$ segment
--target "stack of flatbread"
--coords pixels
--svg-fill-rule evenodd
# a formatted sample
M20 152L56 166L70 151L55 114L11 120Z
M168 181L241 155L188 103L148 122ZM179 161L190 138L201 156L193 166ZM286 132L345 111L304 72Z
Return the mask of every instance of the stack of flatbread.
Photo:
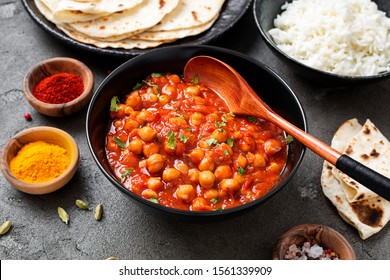
M197 35L210 28L217 19L221 10L224 0L35 0L36 6L43 15L71 38L83 43L94 45L100 48L119 48L130 49L137 48L142 49L154 47L189 36Z
M337 169L332 165L325 161L323 167L321 181L324 194L327 196L337 209L342 218L357 229L361 238L365 239L380 231L390 219L390 202L379 196ZM351 119L342 124L334 136L331 146L337 150L347 155L387 177L390 177L390 146L389 142L374 124L368 119L364 125L360 125L356 119Z

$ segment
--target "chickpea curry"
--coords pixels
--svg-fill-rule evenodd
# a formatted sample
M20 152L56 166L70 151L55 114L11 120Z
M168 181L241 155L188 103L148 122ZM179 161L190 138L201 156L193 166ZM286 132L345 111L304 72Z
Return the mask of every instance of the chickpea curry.
M284 132L276 126L262 119L249 116L236 116L229 111L225 103L218 95L205 85L199 84L196 75L192 82L186 82L175 74L153 73L135 87L121 102L117 96L111 99L110 113L111 119L106 138L106 154L112 169L123 186L141 197L164 206L185 210L198 211L212 211L231 208L256 200L272 189L286 163L287 155L287 145Z

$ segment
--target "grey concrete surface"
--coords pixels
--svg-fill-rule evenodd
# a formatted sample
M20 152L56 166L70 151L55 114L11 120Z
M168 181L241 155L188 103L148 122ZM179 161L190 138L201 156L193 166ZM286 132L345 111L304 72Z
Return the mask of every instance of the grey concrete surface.
M84 128L86 115L86 109L73 116L65 118L51 118L38 114L24 99L22 91L22 78L32 66L45 59L58 56L74 57L86 63L94 72L97 87L107 74L126 60L106 58L75 49L54 38L39 27L29 18L20 1L13 0L9 1L1 0L0 5L0 86L0 149L16 133L28 127L46 125L62 128L74 136L80 146L81 162L76 175L64 188L51 194L34 196L17 191L0 175L0 221L11 220L14 225L9 233L0 237L0 259L103 259L112 256L122 259L269 259L278 236L293 226L304 223L316 223L328 225L341 233L349 240L356 252L358 259L390 259L390 225L386 226L382 231L366 240L361 240L356 230L342 220L333 206L323 195L320 183L320 175L323 161L308 150L301 167L292 181L274 197L259 207L241 216L222 221L204 224L187 223L163 219L145 211L120 194L99 171L88 149ZM311 134L328 143L338 126L346 120L355 117L364 122L366 118L371 119L389 139L390 135L390 80L353 88L333 88L315 85L294 74L268 50L256 28L251 8L236 26L212 44L242 52L266 64L283 77L297 94L305 109ZM92 213L79 210L73 205L76 198L84 199L92 206L102 202L105 212L101 222L94 221ZM70 216L70 225L66 225L59 220L56 210L59 205L67 210ZM30 112L33 120L28 123L23 117L24 112Z

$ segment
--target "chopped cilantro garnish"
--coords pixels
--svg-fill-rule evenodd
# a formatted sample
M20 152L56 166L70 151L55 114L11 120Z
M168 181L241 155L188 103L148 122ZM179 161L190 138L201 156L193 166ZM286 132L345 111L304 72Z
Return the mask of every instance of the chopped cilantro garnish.
M159 204L159 201L157 200L158 199L153 196L148 200L154 203Z
M227 122L227 120L225 116L222 116L221 118L224 123L226 124Z
M235 116L235 114L231 112L230 111L229 115L234 118Z
M119 103L119 100L117 96L113 96L115 97L112 97L110 104L110 111L113 112L118 112L120 108L119 107L117 103Z
M218 143L218 141L213 137L207 140L206 139L206 143L209 145L207 146L217 145Z
M234 139L232 138L228 138L226 142L229 147L233 147L234 145Z
M160 73L153 73L152 72L151 77L155 78L160 77L163 75Z
M121 149L125 149L126 148L126 144L119 138L116 136L114 136L113 139L116 143Z
M198 74L195 74L194 79L193 77L192 84L193 84L197 85L199 82L199 78Z
M179 117L180 118L185 119L185 116L182 114L176 114L175 117Z
M187 137L181 134L180 133L178 137L181 142L186 143L188 141L189 137Z
M167 143L168 148L172 149L173 151L176 147L176 143L175 140L174 133L173 131L169 131L167 135L168 139L168 145Z
M217 128L222 128L220 127L226 126L226 122L220 122L216 121L215 123Z
M132 168L131 168L124 170L124 171L121 176L121 183L125 182L125 181L129 175L133 172L134 169Z
M211 199L211 203L216 204L218 202L218 198L215 198L215 197Z
M191 132L192 131L190 127L189 127L185 129L186 131Z
M249 122L255 123L257 119L256 118L252 116L248 116L247 119Z
M287 135L287 137L285 139L286 144L289 145L293 140L294 142L294 140L293 136L289 135Z
M142 87L142 84L138 82L137 83L133 88L133 90L136 90Z
M229 155L228 149L227 151L226 148L223 152L223 153L225 156Z
M148 85L148 86L156 88L158 92L158 98L160 95L160 91L158 85L152 83L145 80L142 81L142 82Z
M239 166L237 170L240 176L241 174L241 177L244 173L245 175L245 169L240 166Z

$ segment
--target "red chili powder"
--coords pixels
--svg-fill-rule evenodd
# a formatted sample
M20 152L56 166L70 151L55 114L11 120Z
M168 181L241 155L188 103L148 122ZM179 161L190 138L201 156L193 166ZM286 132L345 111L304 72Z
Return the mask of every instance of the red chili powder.
M63 72L45 78L40 81L36 85L33 90L33 95L39 100L46 103L56 104L60 104L69 102L75 99L81 95L84 90L84 86L81 77L76 74L72 73Z

